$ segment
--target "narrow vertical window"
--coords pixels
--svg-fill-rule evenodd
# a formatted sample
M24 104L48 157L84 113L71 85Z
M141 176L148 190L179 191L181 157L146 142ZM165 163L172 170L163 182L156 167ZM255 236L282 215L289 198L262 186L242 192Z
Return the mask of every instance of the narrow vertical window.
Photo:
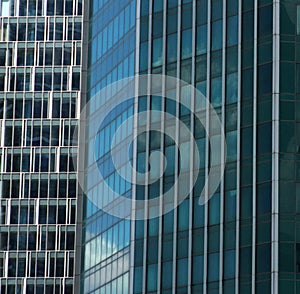
M300 271L300 243L297 243L296 246L296 272L299 273Z
M297 35L300 35L300 5L298 5L297 8Z
M2 0L1 5L1 16L4 17L6 16L10 16L10 1L8 0Z

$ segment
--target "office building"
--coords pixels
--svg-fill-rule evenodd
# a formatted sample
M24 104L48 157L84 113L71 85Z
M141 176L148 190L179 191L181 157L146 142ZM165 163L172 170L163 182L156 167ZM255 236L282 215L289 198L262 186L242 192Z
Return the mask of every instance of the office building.
M0 269L1 293L73 293L75 259L77 170L72 158L77 156L77 142L73 140L71 135L77 125L80 111L81 58L82 50L82 0L0 0L0 130L1 134L0 145L0 198L1 203L0 238Z
M145 110L158 110L174 114L192 130L202 159L199 176L192 192L180 205L170 212L151 219L139 220L121 219L106 213L107 194L103 192L103 181L88 177L84 189L87 196L83 199L82 256L77 262L81 274L80 281L82 293L254 293L300 293L300 215L299 151L300 37L300 1L244 0L143 0L107 1L92 1L85 8L87 22L85 34L89 52L86 64L87 74L85 97L87 103L107 86L123 78L139 74L163 74L183 80L195 87L207 97L222 121L226 137L227 151L225 172L218 189L205 205L198 205L198 199L211 166L212 157L208 135L194 118L197 102L192 95L190 112L179 104L182 93L177 93L177 104L151 94L117 108L104 125L100 125L95 157L93 138L87 137L87 165L96 160L105 181L121 195L137 199L153 199L173 185L180 167L174 142L162 136L158 138L150 133L137 142L130 159L146 172L151 151L163 150L173 164L157 182L143 187L121 181L109 158L110 149L109 142L121 123L137 112ZM221 163L225 163L225 145L221 144ZM90 109L90 113L98 111L96 102Z

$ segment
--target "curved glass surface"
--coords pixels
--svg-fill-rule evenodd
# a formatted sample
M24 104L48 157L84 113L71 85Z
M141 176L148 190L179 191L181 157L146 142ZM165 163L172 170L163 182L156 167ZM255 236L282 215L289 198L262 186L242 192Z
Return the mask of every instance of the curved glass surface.
M103 192L103 181L87 177L85 189L87 196L84 200L84 205L82 270L82 293L129 293L129 267L130 221L116 218L98 208L103 207L109 203L109 196ZM136 1L129 0L119 1L107 1L92 1L90 8L90 20L88 66L88 86L87 101L95 101L88 109L90 116L107 101L101 101L93 98L105 87L121 79L134 75L135 61L135 37ZM111 140L120 124L133 113L133 103L128 103L117 108L100 127L96 138L88 138L87 147L88 166L96 159L99 170L104 171L103 176L105 181L125 197L131 197L131 185L124 181L120 180L118 174L114 171L112 163L109 157ZM128 137L133 130L129 130Z

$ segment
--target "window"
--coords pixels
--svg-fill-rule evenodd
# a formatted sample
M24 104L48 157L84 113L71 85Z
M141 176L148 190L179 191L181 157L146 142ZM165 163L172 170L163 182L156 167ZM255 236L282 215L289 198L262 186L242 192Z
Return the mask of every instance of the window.
M1 49L0 52L0 66L4 66L6 62L5 63L6 57L6 49Z
M230 222L230 221L234 221L236 216L236 190L232 190L225 193L225 212L224 210L225 217L225 221Z
M220 221L220 194L217 194L213 195L209 202L209 225L214 225L219 223Z
M162 65L162 38L157 39L153 40L152 57L152 66L155 67Z
M192 27L192 23L193 17L192 12L192 8L191 4L187 4L182 6L182 19L181 17L182 24L181 22L182 29L186 29Z
M258 25L258 33L259 37L263 37L269 35L273 34L272 33L273 24L272 19L273 10L272 6L265 6L267 7L260 8L258 14L259 14Z
M48 0L47 3L47 15L54 15L54 1L52 0Z
M209 226L208 229L208 252L216 252L219 250L220 238L220 227L219 225L215 226Z
M223 8L222 1L220 0L213 0L212 3L212 20L214 20L222 18L222 12Z
M197 3L197 7L196 18L197 24L202 24L206 23L207 17L207 1L205 0L198 0Z
M64 4L62 0L57 0L55 1L56 5L56 15L63 15L63 4Z
M148 266L147 275L147 289L149 292L152 291L156 291L157 281L157 264L153 264Z
M229 74L226 78L226 103L228 104L233 103L237 101L238 91L238 77L237 73L231 73L233 74Z
M233 16L233 17L228 18L227 23L228 23L227 34L227 46L229 46L236 45L238 42L238 18L237 16Z
M300 63L297 63L296 66L297 73L296 74L296 91L299 95L300 93ZM299 30L298 34L300 34L300 5L298 8L299 15L298 18L298 30Z
M177 0L168 0L168 8L172 7L177 6L178 2Z
M237 132L235 131L231 131L233 132L229 132L226 134L227 148L227 161L234 161L236 160L237 148Z
M153 24L152 33L154 38L162 36L163 30L163 14L161 13L155 13L153 17Z
M182 47L181 58L184 59L191 57L192 53L192 30L186 30L182 32Z
M258 95L262 95L269 94L272 92L272 64L270 63L258 67Z
M148 42L145 42L141 44L140 51L140 70L142 71L146 69L147 69L148 65Z
M296 272L299 273L300 273L300 243L297 243L296 246Z
M29 0L28 7L28 15L31 16L35 16L36 14L36 2L38 1L33 0Z
M247 275L251 275L252 265L252 248L250 247L245 247L240 249L240 275L243 276Z
M228 16L229 15L234 15L238 14L238 7L239 5L237 0L228 0L228 2L226 6Z
M134 278L135 276L134 281L135 279L134 284L134 293L139 293L140 290L141 292L143 280L143 272L142 267L135 267L134 272Z
M65 15L72 15L73 13L73 1L71 0L66 0L65 5Z
M229 251L225 251L224 256L224 277L225 279L234 278L235 274L235 262L236 252L235 250L231 250Z
M295 259L294 245L293 243L281 243L279 247L279 268L281 272L290 273L294 273L295 269L294 270L295 260L297 262L299 261L298 256ZM270 262L270 254L267 252L264 253L268 256L268 262ZM296 249L300 249L299 248L299 243L298 243L296 247ZM269 245L267 249L271 251ZM296 270L297 272L299 268L297 266ZM270 267L268 267L268 271L270 271ZM299 251L297 250L297 256ZM261 247L263 246L258 246Z
M177 59L177 34L172 34L168 36L167 45L167 62L175 62Z
M187 258L185 259L181 259L177 261L177 287L186 286L188 282L187 279L187 275L181 273L187 273L188 271L188 262Z
M212 25L212 50L217 50L222 48L222 31L223 33L222 26L222 20L211 23L213 24Z
M215 253L213 254L209 254L208 257L208 280L209 282L213 281L217 281L219 278L219 253Z
M257 143L257 149L258 155L260 155L273 152L272 151L272 127L270 123L266 123L268 124L259 125L257 129L258 136Z
M1 15L2 17L9 16L10 16L10 1L8 0L2 0L1 7Z
M222 99L222 77L218 77L211 80L211 101L213 105L213 106L217 106L221 105Z
M196 54L199 55L206 53L207 49L207 25L203 25L198 27L197 28L197 33L196 40L197 38L196 47Z
M177 22L178 18L177 13L177 9L173 9L169 11L168 10L167 23L167 32L168 34L173 33L177 31Z
M245 187L247 188L243 188L242 191L241 196L242 194L241 201L241 218L245 219L246 218L250 218L252 215L252 187Z
M162 264L162 288L165 289L171 289L172 287L172 262L166 262Z
M300 35L300 5L298 5L297 8L297 35Z
M81 38L81 23L75 23L74 26L74 40L80 40ZM60 36L62 39L62 33L63 31L61 27L61 36Z
M259 273L270 272L271 260L271 248L270 244L265 244L261 245L258 245L256 248L256 261L257 259L256 268L256 273ZM289 249L285 251L287 252L291 252Z
M203 256L197 256L193 257L193 272L192 276L193 282L194 284L198 283L202 283L203 281L203 268L204 260Z

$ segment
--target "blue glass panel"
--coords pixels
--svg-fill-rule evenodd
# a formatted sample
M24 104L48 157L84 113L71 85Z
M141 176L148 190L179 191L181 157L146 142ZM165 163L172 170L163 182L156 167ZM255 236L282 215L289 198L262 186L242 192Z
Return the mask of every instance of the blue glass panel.
M148 265L147 270L147 292L156 291L157 287L157 274L158 270L157 268L157 264L150 264L152 265Z
M216 281L219 279L219 253L213 253L208 255L208 280L209 282Z
M173 62L177 60L177 34L170 34L172 35L168 35L167 44L167 62Z
M212 196L209 202L209 224L211 225L218 224L220 221L220 194L216 194Z
M238 16L232 16L234 17L229 17L227 20L227 46L232 46L237 44L238 42Z
M204 260L203 256L194 256L193 259L193 265L192 270L193 268L192 275L193 282L194 284L199 283L203 283L203 272Z
M154 67L161 66L162 64L162 38L158 38L158 39L153 40L152 53L152 66Z
M181 58L184 59L191 57L192 53L192 30L186 30L182 32L182 38L181 43L182 41L182 47Z
M229 75L228 75L226 79L226 103L228 104L232 103L237 102L238 90L238 75L237 73L233 73Z
M222 77L218 77L211 80L211 102L213 106L220 106L222 102Z
M203 54L207 52L207 25L197 26L196 46L196 54L199 55Z
M177 262L177 287L179 287L186 286L187 284L188 279L188 275L186 274L184 274L188 272L188 259L179 259Z
M222 20L218 20L220 21L213 22L212 25L212 50L218 50L222 48L222 43L223 37L222 39L223 33L222 26L223 28Z

